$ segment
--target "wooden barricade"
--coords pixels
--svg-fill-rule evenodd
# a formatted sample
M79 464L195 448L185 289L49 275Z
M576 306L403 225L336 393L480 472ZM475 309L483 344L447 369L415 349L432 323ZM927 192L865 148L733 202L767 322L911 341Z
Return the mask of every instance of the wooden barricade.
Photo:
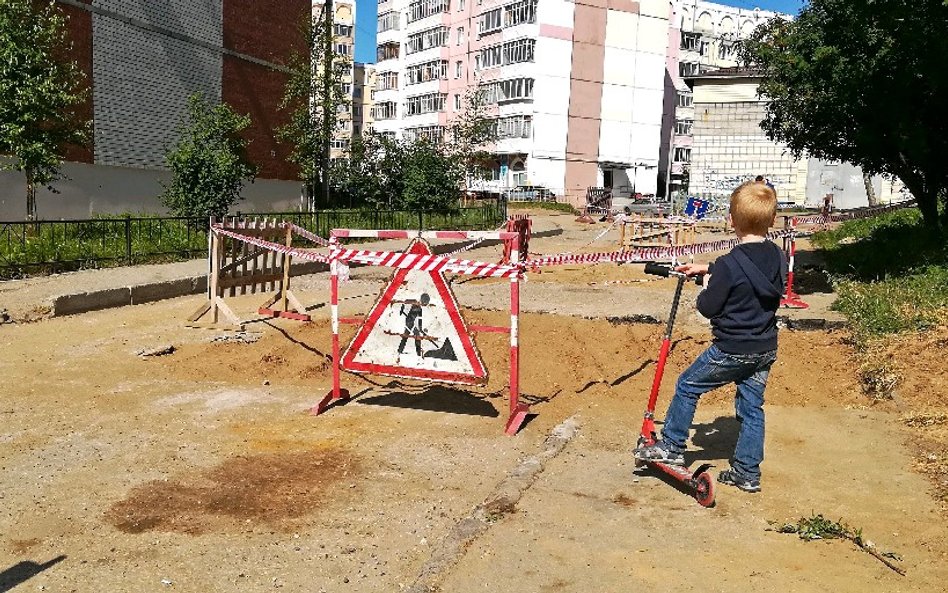
M217 220L212 218L209 240L208 300L187 319L191 324L195 324L206 315L210 315L212 324L219 325L221 314L234 327L241 328L244 324L226 303L223 297L277 291L257 311L262 315L308 321L310 317L300 302L290 290L290 274L291 256L261 248L226 236L216 231ZM292 230L274 219L248 220L229 218L220 223L223 229L239 234L292 247Z
M648 247L662 247L695 244L697 236L696 222L673 221L663 218L649 218L637 215L627 217L620 225L620 235L619 246L620 250Z

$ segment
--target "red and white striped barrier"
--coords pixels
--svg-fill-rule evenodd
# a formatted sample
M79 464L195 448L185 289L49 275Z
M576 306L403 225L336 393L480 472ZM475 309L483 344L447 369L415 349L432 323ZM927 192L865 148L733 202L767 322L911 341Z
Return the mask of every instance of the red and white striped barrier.
M332 390L311 410L314 415L322 414L332 403L350 398L349 391L341 387L341 363L339 335L340 323L362 323L361 319L344 319L339 317L339 275L343 262L350 262L435 273L451 272L484 277L510 277L510 297L511 319L509 327L487 326L470 326L470 331L510 334L509 414L504 433L516 435L529 413L529 405L519 402L519 286L524 270L522 265L491 264L458 259L401 252L350 250L339 247L338 241L340 237L357 238L363 237L382 238L417 238L499 240L509 241L511 245L511 261L519 261L519 234L514 232L488 231L397 231L340 229L332 231L330 238L330 306L332 334Z
M239 241L269 250L298 258L316 262L328 262L329 259L327 255L315 253L311 251L286 246L281 244L242 234L230 229L225 228L221 225L216 225L212 227L215 232Z
M883 206L879 206L844 212L835 213L827 215L820 214L816 215L797 216L789 215L783 217L786 219L790 219L793 226L798 226L818 224L828 224L832 222L840 222L851 220L869 218L885 213L902 209L914 207L918 204L914 200Z

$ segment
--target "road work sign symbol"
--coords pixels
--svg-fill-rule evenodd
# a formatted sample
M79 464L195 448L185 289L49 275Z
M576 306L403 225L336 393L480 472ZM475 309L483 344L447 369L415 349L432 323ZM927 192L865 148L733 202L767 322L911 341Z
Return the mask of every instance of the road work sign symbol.
M467 384L483 383L488 376L459 310L457 303L442 273L438 271L401 269L396 272L340 361L348 371ZM430 246L419 238L411 244L407 253L429 256L432 252Z

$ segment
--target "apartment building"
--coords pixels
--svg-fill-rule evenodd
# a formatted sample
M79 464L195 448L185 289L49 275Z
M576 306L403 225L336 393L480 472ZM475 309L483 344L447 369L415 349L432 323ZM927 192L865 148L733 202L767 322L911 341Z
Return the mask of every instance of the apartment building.
M544 186L575 204L583 201L588 187L610 185L654 194L657 184L670 8L668 0L621 0L591 4L562 0L381 0L378 7L376 89L373 112L374 130L410 140L420 138L441 139L449 123L463 111L466 94L475 88L483 91L500 136L485 167L490 177L477 188L495 191L518 185Z
M346 72L341 79L342 92L347 98L347 104L339 107L336 123L336 129L330 142L330 159L343 158L349 146L356 124L354 92L356 81L354 57L356 10L355 0L332 0L333 18L333 48L335 59L346 65ZM313 20L317 23L325 23L324 2L313 0L312 5Z
M376 71L373 65L369 65L362 63L353 63L353 84L352 107L353 128L352 133L354 137L362 134L373 129L374 120L372 116L374 101L376 78Z
M695 123L694 96L684 79L717 69L737 66L736 46L739 41L750 36L757 26L778 15L789 20L790 16L757 9L746 9L698 0L674 0L668 40L667 71L664 101L660 164L658 169L660 194L672 194L687 187L693 148L693 127Z
M305 51L305 41L298 26L307 17L308 3L304 0L167 0L160 2L109 0L57 0L56 4L66 17L70 50L66 56L77 63L90 90L82 116L93 121L94 134L87 146L70 149L63 167L64 179L55 184L56 194L43 187L36 193L40 218L82 218L101 213L132 212L160 212L163 208L158 198L170 176L165 166L165 149L174 142L190 94L201 91L210 101L227 103L238 113L251 115L253 125L245 131L250 159L261 168L256 183L244 187L241 209L292 209L300 199L296 168L285 159L291 148L275 141L274 131L286 123L286 115L279 108L287 76L283 66L294 52ZM22 173L0 171L0 220L20 219L25 215Z

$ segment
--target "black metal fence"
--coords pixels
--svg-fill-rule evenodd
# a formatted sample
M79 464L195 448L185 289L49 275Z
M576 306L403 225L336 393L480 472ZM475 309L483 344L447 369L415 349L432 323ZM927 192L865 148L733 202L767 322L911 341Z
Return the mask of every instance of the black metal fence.
M89 268L173 261L204 256L207 251L207 220L202 218L127 216L118 218L102 218L78 220L0 222L0 279ZM325 238L332 228L394 229L438 229L479 230L496 229L506 218L506 202L492 200L448 212L342 210L303 212L238 213L243 218L274 218L292 222Z

